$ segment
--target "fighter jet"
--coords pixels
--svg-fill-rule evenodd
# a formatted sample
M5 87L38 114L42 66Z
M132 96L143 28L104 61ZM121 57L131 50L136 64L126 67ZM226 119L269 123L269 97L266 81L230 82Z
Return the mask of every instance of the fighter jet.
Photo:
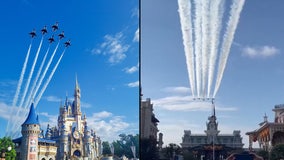
M33 31L29 33L33 39L36 35L36 32L34 28Z
M41 31L43 35L47 33L47 27L45 25L44 27Z
M59 40L60 39L64 38L64 31L63 31L57 36L59 36Z
M58 29L58 22L56 22L52 27L53 31L59 30Z
M54 39L54 35L53 35L48 39L49 41L49 43L51 43L55 41Z
M68 41L67 41L63 44L65 44L65 47L67 47L71 45L71 43L69 39Z

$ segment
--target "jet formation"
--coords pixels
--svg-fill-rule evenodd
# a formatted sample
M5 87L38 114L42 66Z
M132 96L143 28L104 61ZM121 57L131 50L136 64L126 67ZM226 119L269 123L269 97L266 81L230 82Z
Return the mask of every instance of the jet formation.
M55 32L58 30L59 30L58 22L55 23L55 24L51 26L52 31ZM37 36L36 31L34 28L29 34L32 37L30 38L35 38ZM44 26L41 30L42 35L44 35L48 33L47 26ZM58 33L59 40L63 39L64 37L65 39L64 31L62 31L59 35ZM55 42L55 39L53 34L50 38L48 38L49 43L51 43ZM64 43L65 47L69 47L71 45L71 41L69 40Z

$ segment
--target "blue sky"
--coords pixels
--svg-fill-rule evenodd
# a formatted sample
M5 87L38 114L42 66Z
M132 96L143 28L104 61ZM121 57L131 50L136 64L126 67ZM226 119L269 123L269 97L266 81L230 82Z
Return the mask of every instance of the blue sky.
M59 30L55 33L55 40L58 40L57 36L63 29L66 37L63 42L71 38L71 45L66 51L60 63L36 108L43 129L46 129L47 124L55 125L57 120L61 100L64 100L67 95L69 99L73 100L76 74L81 90L82 112L86 114L89 127L94 129L103 140L113 140L117 139L119 133L134 134L139 133L138 98L138 54L138 1L118 1L114 0L108 1L94 1L88 0L83 2L72 0L67 2L50 1L47 3L42 1L24 0L18 0L14 1L2 1L0 7L0 18L2 22L0 29L1 56L0 63L0 125L6 128L8 116L11 112L13 99L16 91L17 85L31 39L28 33L35 29L38 36L34 39L23 83L27 82L27 78L41 38L40 30L47 24L48 32L43 42L41 51L39 54L32 78L34 78L44 54L48 46L47 38L52 35L51 27L55 22L59 22ZM63 43L60 44L53 60L47 73L47 77L57 61L64 48ZM57 42L51 45L51 49L53 52ZM4 136L5 131L1 130L0 136ZM19 118L25 118L22 114ZM12 118L16 120L17 116Z
M266 113L269 121L274 121L274 113L272 110L275 105L284 103L283 83L284 71L283 39L284 25L282 18L284 14L284 2L280 0L269 1L247 0L244 5L236 31L224 74L220 87L215 99L217 119L219 123L219 130L223 133L231 133L235 130L240 130L246 147L248 147L248 138L244 133L256 129ZM160 121L158 128L164 135L164 140L165 144L172 143L181 143L183 134L183 130L191 130L193 134L205 133L207 117L211 114L211 104L200 102L193 103L189 100L191 96L185 58L177 1L152 0L145 0L141 2L141 52L141 81L144 100L148 97L152 99L154 106L154 113ZM253 146L259 146L255 142Z

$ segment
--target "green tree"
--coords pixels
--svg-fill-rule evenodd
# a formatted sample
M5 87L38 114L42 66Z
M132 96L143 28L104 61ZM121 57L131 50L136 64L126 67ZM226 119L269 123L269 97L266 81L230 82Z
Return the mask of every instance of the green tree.
M159 159L159 157L157 145L157 141L154 139L150 139L152 138L148 139L144 138L140 140L141 145L140 152L141 156L140 154L140 159L145 160L155 160Z
M130 134L128 135L124 134L120 134L119 137L120 137L119 140L115 141L112 143L114 147L114 153L115 155L120 157L124 155L129 158L133 158L133 154L131 148L131 146L135 146L135 154L136 158L139 157L139 135L137 134L134 136Z
M16 153L14 143L13 143L11 138L9 137L2 137L4 138L0 138L0 149L1 153L4 152L5 152L5 154L6 160L15 160L16 156ZM11 147L11 149L9 152L8 148Z
M138 134L134 135L134 136L130 134L128 135L124 134L120 134L119 136L119 140L118 140L111 142L114 148L114 155L120 157L121 157L124 155L129 158L133 158L133 154L131 148L131 146L135 146L136 156L137 159L139 156L139 136ZM102 143L103 147L103 153L104 155L111 154L111 151L109 145L111 143L107 142L104 142Z
M257 152L257 155L262 157L264 160L268 160L269 158L269 152L264 150L261 150Z
M186 149L185 148L182 152L183 158L185 160L197 160L197 158L195 158L193 152Z
M273 160L275 160L284 159L284 144L279 144L275 146L274 146L271 151L270 159Z
M167 146L166 146L165 150L165 154L167 158L171 158L175 155L181 154L181 150L180 146L176 145L178 144L171 143Z
M103 142L102 143L103 150L102 154L105 155L110 155L111 153L110 147L109 146L109 142L105 141Z

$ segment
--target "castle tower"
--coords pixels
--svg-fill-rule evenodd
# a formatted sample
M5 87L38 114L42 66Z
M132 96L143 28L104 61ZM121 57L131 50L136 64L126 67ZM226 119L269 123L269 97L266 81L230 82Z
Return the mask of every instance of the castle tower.
M209 122L205 125L207 125L207 130L205 130L205 132L208 138L207 137L207 142L208 144L213 143L218 143L217 140L217 135L218 135L220 131L218 129L218 124L216 120L217 120L215 113L215 105L212 100L212 115L209 117L208 118Z
M37 160L38 158L38 138L41 131L40 130L40 125L35 110L34 105L32 102L30 109L27 119L25 121L22 125L22 129L21 131L22 135L21 156L20 160Z
M60 139L59 145L60 145L59 153L58 156L59 154L59 159L61 159L65 160L67 158L71 158L69 157L68 156L69 149L68 146L68 134L67 129L65 125L62 125Z
M84 132L84 155L85 157L83 158L88 160L88 158L94 158L92 142L93 138L91 135L91 133L88 128L87 123L85 123Z

